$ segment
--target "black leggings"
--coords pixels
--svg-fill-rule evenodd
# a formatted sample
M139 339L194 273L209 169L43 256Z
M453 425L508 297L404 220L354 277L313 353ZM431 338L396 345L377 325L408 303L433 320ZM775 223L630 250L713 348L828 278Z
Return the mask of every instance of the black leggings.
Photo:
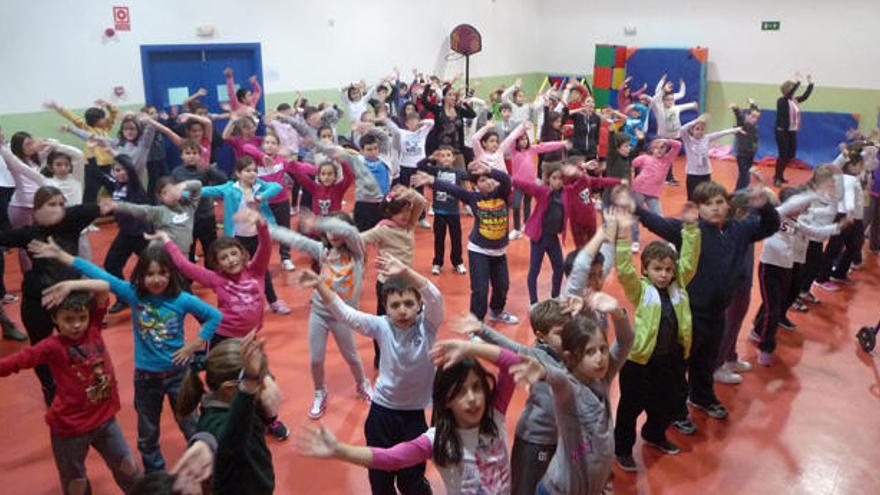
M98 193L101 188L103 183L102 179L102 175L110 175L111 169L111 165L105 165L101 166L90 164L86 164L84 168L84 186L82 204L93 204L97 203L97 199Z
M258 236L251 236L249 237L239 236L234 237L241 242L249 252L251 257L255 255L259 242ZM269 271L267 270L265 274L265 293L268 303L271 304L278 300Z
M784 177L784 172L787 165L796 155L797 147L797 131L784 131L777 129L775 135L778 152L778 156L775 168L774 180L782 180Z
M291 202L287 200L274 203L269 203L270 211L271 209L277 225L282 227L289 228L291 223L290 208ZM291 253L290 246L285 243L280 243L280 249L279 251L281 260L289 260L291 257Z

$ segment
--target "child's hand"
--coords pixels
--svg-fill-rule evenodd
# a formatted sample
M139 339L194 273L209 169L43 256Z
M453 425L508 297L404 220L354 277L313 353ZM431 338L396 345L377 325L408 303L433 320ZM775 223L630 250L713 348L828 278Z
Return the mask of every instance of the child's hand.
M100 212L101 216L105 216L113 213L118 206L118 202L111 199L103 199L99 204Z
M757 167L751 167L749 170L751 184L750 185L751 188L758 188L762 187L767 183L763 175Z
M280 404L283 397L280 388L272 377L267 374L263 376L262 385L259 392L259 402L263 410L269 418L277 415L280 408Z
M330 458L334 456L338 445L338 442L334 435L321 424L316 425L310 424L303 424L297 431L294 436L293 442L294 448L299 455L303 456L321 458Z
M433 359L435 366L440 367L445 370L448 369L469 356L468 352L470 343L464 340L445 340L435 343L430 352Z
M619 308L619 304L616 298L604 292L591 292L587 297L587 305L595 311L603 313L611 313L615 311Z
M42 291L42 306L49 309L54 307L61 303L70 293L72 289L71 281L61 281L47 288Z
M699 220L699 209L695 202L687 201L683 206L681 218L684 223L689 225L694 224Z
M171 239L168 233L162 230L159 230L154 233L144 233L143 235L146 240L150 241L157 240L164 244L170 241Z
M204 341L198 338L192 342L185 345L180 349L172 354L172 363L179 366L186 364L192 357L198 348L202 346Z
M482 322L477 317L471 313L465 313L456 318L450 328L454 332L463 335L468 335L479 332L482 326Z
M65 254L70 255L61 249L57 244L52 237L48 237L48 242L44 242L37 240L33 240L27 245L28 250L34 258L53 259L58 259L64 256Z
M420 187L434 183L434 177L429 174L420 171L415 174L411 177L411 183L412 187Z
M376 262L378 273L386 277L393 277L398 276L406 272L408 268L404 263L392 256L385 254L377 257Z
M563 314L574 315L579 314L583 310L585 303L584 299L582 297L574 295L570 295L565 298L560 300L561 312Z
M229 78L233 76L233 70L234 69L226 67L228 68L225 68L223 73L226 78Z
M729 103L728 106L729 109L735 111L738 109L738 105L735 103Z
M310 269L301 270L296 276L294 283L298 286L302 288L312 288L317 286L321 281L320 276L316 273Z
M638 139L639 140L643 140L645 137L645 133L640 129L635 129L634 133Z
M538 360L531 356L521 354L519 363L510 366L509 371L515 382L521 385L530 386L546 378L547 370Z
M736 127L735 129L737 133L743 135L747 134L747 132L741 127Z
M95 103L96 106L106 108L111 106L111 104L107 101L103 99L96 99L94 103Z
M58 127L59 132L66 133L70 132L71 128L68 124L60 124Z
M263 349L265 343L265 339L257 339L255 335L255 331L252 331L242 339L242 357L244 373L245 377L259 377L258 382L262 383L262 378L265 368L264 363L266 360Z
M854 218L852 214L848 214L838 222L838 231L840 232L847 228L848 227L854 222Z
M468 169L472 174L479 175L488 175L491 171L491 167L487 164L480 162L475 161L468 165Z
M196 92L195 94L200 97L207 96L208 92L205 88L199 88Z
M613 245L617 239L618 225L616 219L606 217L606 221L604 226L599 227L596 234L604 237L603 242L609 243Z
M49 100L44 103L42 106L48 110L57 111L60 107L57 102L53 100Z
M188 448L169 473L175 477L173 489L182 495L202 495L201 483L210 478L213 473L214 463L214 453L208 444L203 441L196 441Z

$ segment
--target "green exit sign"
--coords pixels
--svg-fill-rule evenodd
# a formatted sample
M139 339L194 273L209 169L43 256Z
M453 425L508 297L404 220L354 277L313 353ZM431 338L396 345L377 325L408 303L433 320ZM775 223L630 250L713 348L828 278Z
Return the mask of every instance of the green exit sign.
M761 25L762 31L778 31L780 28L780 22L778 21L763 21Z

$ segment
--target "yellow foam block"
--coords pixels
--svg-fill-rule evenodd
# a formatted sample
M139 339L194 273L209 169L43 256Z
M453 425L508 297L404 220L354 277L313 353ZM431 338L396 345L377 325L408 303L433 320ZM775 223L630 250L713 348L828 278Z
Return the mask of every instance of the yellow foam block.
M612 89L619 89L623 83L625 79L625 68L615 68L612 72Z

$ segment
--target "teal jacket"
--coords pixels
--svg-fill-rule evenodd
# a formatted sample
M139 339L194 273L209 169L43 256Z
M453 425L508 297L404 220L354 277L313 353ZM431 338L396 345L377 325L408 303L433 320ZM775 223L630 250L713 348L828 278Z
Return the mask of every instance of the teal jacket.
M213 186L203 187L201 191L201 197L222 198L224 203L223 212L224 235L233 237L235 233L235 226L233 217L240 208L243 193L237 181L230 181L224 184ZM268 199L273 197L282 192L283 188L280 184L257 179L254 189L254 196L260 196L259 212L271 226L276 224L273 214L269 206Z
M633 263L629 240L622 239L617 241L616 252L616 264L618 277L627 298L634 305L634 326L635 338L628 359L639 364L646 364L650 359L655 349L662 311L660 295L657 289L646 276L639 277ZM688 293L685 288L695 274L700 255L701 239L701 232L696 223L682 226L682 245L676 268L676 277L667 289L678 321L678 339L684 350L684 357L689 358L692 342L692 317Z

